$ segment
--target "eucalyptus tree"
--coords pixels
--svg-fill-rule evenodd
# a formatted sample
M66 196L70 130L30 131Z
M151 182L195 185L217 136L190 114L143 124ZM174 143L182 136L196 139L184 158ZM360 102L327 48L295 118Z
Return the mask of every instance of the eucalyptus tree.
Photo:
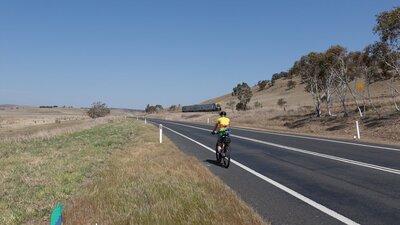
M326 56L327 69L329 72L330 76L332 76L335 81L335 87L337 95L341 103L343 111L345 117L349 116L346 104L347 96L349 88L350 79L348 71L348 62L347 51L343 46L337 45L329 48L326 52Z
M236 90L236 95L239 100L239 102L236 106L237 110L247 110L247 105L250 101L253 95L250 87L247 83L243 82L242 84L239 84L233 89Z
M388 79L389 88L390 88L393 101L396 110L400 112L400 109L396 101L396 97L400 94L399 90L395 87L394 82L395 80L400 79L400 7L396 7L392 10L383 12L377 15L377 24L374 28L374 32L380 36L380 42L374 44L375 53L379 56L385 65L385 66L389 68L389 73L390 79Z
M322 81L321 77L324 71L321 66L323 63L323 54L321 53L312 52L307 55L300 58L302 59L295 62L293 66L289 71L290 76L297 75L301 76L301 80L305 85L305 91L309 93L312 97L315 108L315 112L317 117L321 117L321 105L323 94L322 86Z
M348 57L349 59L349 72L351 77L355 79L353 91L356 97L360 97L360 91L363 102L363 110L364 116L366 113L366 106L367 102L379 116L381 115L373 103L370 91L370 84L375 81L381 79L379 67L378 64L380 63L376 60L371 52L371 46L367 46L363 51L359 51L351 52ZM357 82L357 80L361 80L363 82Z

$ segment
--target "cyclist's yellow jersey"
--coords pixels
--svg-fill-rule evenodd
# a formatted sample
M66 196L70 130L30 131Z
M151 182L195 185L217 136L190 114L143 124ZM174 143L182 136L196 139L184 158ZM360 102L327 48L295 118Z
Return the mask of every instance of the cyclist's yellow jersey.
M219 126L220 130L223 129L230 127L230 119L226 117L220 117L219 119L218 117L217 123Z

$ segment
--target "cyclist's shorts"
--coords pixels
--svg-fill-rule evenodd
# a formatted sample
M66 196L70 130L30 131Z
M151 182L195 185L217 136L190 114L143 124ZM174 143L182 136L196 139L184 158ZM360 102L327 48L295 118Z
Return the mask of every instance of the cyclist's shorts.
M218 133L218 138L220 139L226 136L229 136L230 133L230 129L228 128L221 128Z
M231 140L229 136L224 137L218 138L217 143L217 145L221 146L224 141L225 141L225 142L228 146L231 142Z

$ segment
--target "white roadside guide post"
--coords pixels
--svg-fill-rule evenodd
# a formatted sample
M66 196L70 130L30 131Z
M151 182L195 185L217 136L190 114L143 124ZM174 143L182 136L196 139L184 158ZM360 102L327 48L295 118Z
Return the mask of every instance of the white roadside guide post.
M162 137L163 129L162 131L163 125L161 124L159 124L160 133L158 134L160 135L159 138L161 144L162 142Z
M210 118L208 116L207 120L207 124L210 124Z
M145 117L144 120L145 124L147 124L147 119Z
M356 125L357 137L358 141L360 138L360 132L359 125L358 121L356 121Z

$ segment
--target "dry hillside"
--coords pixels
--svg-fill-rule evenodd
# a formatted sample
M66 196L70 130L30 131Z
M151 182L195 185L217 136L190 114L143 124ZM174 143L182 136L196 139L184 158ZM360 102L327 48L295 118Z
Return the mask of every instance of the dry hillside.
M258 102L262 103L264 110L276 109L279 110L279 105L278 107L277 102L281 97L287 101L287 110L296 110L303 107L313 107L313 102L310 94L304 91L305 85L301 83L299 78L292 79L297 83L296 87L290 90L287 89L287 83L289 79L277 79L275 85L270 88L260 91L259 91L257 86L252 88L253 96L250 103L249 102L250 107L254 107L254 102L258 101ZM385 81L376 82L371 84L370 91L372 97L376 98L375 101L383 101L385 102L390 101L390 95L388 86ZM231 101L235 101L237 103L238 101L237 96L232 96L230 92L229 94L211 99L201 103L212 103L219 102L225 110L229 110L226 104ZM348 98L349 102L352 100L349 93ZM400 81L395 84L400 87ZM350 86L355 86L354 81Z
M366 141L400 145L400 113L396 113L393 108L388 86L386 81L374 82L370 87L370 91L373 101L381 115L378 117L372 109L368 107L365 118L360 118L350 94L348 94L348 99L347 103L350 113L349 118L344 118L342 112L338 99L335 99L333 109L334 116L330 117L326 115L325 104L322 105L322 117L317 119L314 115L314 107L311 95L304 91L304 84L301 84L299 79L294 78L297 84L294 89L288 90L287 85L288 79L277 79L275 85L270 88L260 91L257 86L252 88L253 96L249 105L251 109L247 111L239 111L233 110L227 106L228 102L233 101L238 102L237 97L229 94L208 100L201 103L212 103L219 102L232 119L233 125L285 132L295 133L346 139L353 139L355 132L355 121L359 119L361 127L362 135L361 140ZM163 112L149 116L165 119L206 123L209 117L212 121L219 116L215 113L192 113L170 112ZM283 98L287 103L285 110L277 105L277 100ZM255 109L254 103L258 101L262 104L262 108ZM400 88L399 81L395 85ZM350 85L355 87L355 81Z

